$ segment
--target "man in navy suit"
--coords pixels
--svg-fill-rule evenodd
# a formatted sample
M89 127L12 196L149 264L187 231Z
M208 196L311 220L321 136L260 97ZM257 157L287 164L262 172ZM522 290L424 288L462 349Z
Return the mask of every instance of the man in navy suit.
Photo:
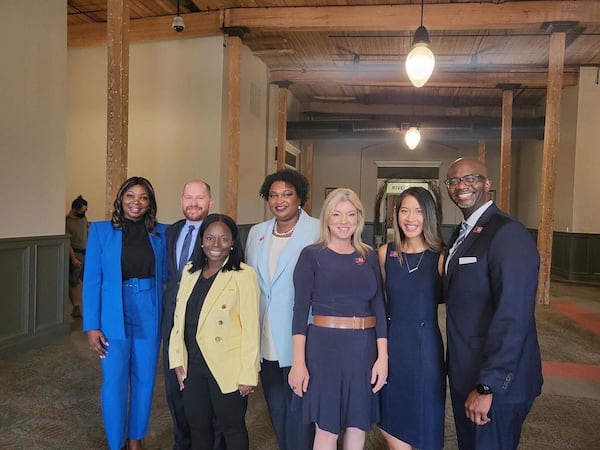
M447 319L448 352L447 357L449 382L459 450L508 450L517 448L523 423L532 406L534 400L541 392L542 381L540 352L535 325L535 298L538 282L539 256L532 237L523 225L497 208L490 198L491 181L484 164L475 159L461 158L450 165L445 182L450 199L463 211L464 220L454 233L446 251L444 285Z
M210 187L206 182L199 180L192 180L185 184L181 199L182 212L185 218L174 223L167 228L167 249L168 279L163 299L163 313L161 331L163 342L163 358L166 398L173 421L174 429L174 450L187 450L191 448L190 433L189 427L184 413L183 398L175 372L169 368L169 361L168 352L170 335L173 325L176 300L181 274L181 262L187 262L191 256L201 223L208 214L213 204ZM186 237L189 233L190 237L186 245ZM187 256L182 254L187 248Z

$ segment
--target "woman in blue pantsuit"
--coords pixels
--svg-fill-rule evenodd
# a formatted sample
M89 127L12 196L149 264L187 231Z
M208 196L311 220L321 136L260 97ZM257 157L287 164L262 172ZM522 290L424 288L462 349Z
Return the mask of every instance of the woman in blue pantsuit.
M111 220L92 223L89 234L84 275L83 304L83 329L87 334L90 349L99 355L102 364L103 380L101 391L101 402L105 430L110 450L127 449L142 449L141 441L147 433L160 343L160 324L163 284L166 278L166 226L156 222L156 202L153 188L149 181L141 177L132 177L125 181L118 191Z

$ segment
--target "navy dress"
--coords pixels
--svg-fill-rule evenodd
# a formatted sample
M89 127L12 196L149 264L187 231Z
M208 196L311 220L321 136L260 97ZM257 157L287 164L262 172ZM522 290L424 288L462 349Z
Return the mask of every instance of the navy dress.
M389 243L385 262L387 299L389 315L388 347L389 361L388 384L381 390L382 414L380 427L393 436L421 450L438 450L444 447L444 425L446 380L442 341L437 318L438 303L441 299L441 279L438 273L439 254L429 250L424 253L402 255L404 264L400 265L398 261L398 253L393 243ZM406 265L405 255L412 273Z
M376 254L371 250L365 259L358 253L340 254L319 245L312 245L305 248L300 255L294 274L295 298L293 325L293 334L306 334L306 362L310 378L307 391L301 399L295 396L295 401L301 400L301 416L304 423L314 422L324 430L338 435L343 428L354 427L367 431L380 419L379 394L372 394L370 381L372 367L377 357L376 338L386 338L386 318L381 286L381 277ZM353 317L376 316L377 324L375 328L360 330L336 329L306 325L311 307L314 315Z

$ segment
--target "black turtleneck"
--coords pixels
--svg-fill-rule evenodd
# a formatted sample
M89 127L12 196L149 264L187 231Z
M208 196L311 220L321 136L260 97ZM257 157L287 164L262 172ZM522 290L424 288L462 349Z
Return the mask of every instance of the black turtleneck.
M131 278L153 278L155 274L155 256L149 239L144 220L134 221L125 218L123 225L122 250L121 257L122 279L127 280Z

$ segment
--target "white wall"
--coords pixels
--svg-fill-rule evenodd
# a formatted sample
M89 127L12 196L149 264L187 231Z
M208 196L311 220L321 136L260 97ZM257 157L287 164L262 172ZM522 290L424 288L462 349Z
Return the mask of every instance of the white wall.
M598 207L600 195L600 184L597 179L600 168L600 86L597 81L598 73L598 68L585 67L580 69L577 132L577 138L574 177L573 218L573 231L583 233L600 233L600 211Z
M183 184L189 179L198 178L206 180L217 195L222 183L219 173L222 123L221 114L223 55L222 37L131 44L130 49L128 176L138 175L146 177L155 185L160 220L169 223L181 217L179 200ZM93 220L103 220L106 162L106 91L107 53L104 47L69 48L69 66L68 195L64 201L67 206L76 195L81 194L90 202L88 216ZM219 211L219 200L216 194L214 211Z
M566 88L562 92L559 146L556 163L556 181L554 207L554 230L582 233L600 233L600 208L593 207L600 196L600 185L597 181L600 164L600 153L597 146L600 141L600 130L598 119L600 115L600 87L596 82L596 68L582 67L578 86ZM542 159L543 161L543 141L527 141L522 143L519 159L519 184L517 216L526 226L537 229L539 225Z
M2 68L0 72L0 209L2 216L0 223L0 238L13 237L56 235L64 234L66 77L66 2L62 0L30 0L25 11L21 0L2 0L0 4L0 40L2 47Z
M243 46L241 56L241 70L240 145L239 189L238 196L238 224L253 224L264 220L264 201L259 196L258 192L264 178L267 164L267 130L268 110L267 99L268 95L267 70L263 62L252 54L249 48Z
M416 149L410 152L402 142L389 141L377 142L346 140L314 141L314 149L313 215L318 217L324 198L324 189L330 187L347 187L356 191L364 204L366 211L366 221L373 221L377 188L376 182L377 174L376 161L442 161L439 171L441 183L445 178L447 169L454 160L460 157L478 157L478 143L452 142L445 144L423 140ZM494 183L498 178L499 156L499 143L488 142L487 147L487 158L490 176ZM442 184L444 223L458 223L462 218L460 212L449 199Z

